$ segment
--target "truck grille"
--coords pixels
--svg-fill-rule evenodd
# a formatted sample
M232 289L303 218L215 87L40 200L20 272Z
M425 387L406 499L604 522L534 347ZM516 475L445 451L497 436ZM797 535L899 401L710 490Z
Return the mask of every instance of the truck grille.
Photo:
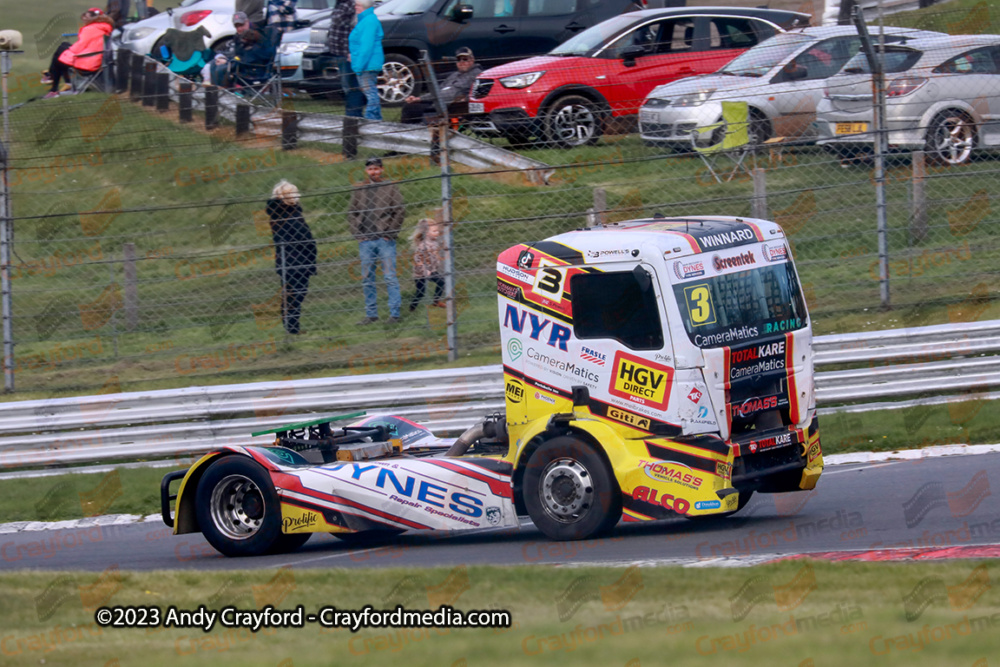
M477 99L481 99L487 96L491 90L494 84L494 79L477 79L473 88L471 97Z

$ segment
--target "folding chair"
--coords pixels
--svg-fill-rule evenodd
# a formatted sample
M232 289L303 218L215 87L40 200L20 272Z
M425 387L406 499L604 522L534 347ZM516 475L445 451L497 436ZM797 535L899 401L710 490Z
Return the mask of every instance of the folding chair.
M722 101L722 121L708 126L696 128L691 133L692 147L718 182L723 183L722 175L726 175L725 181L730 181L741 170L747 171L743 161L753 148L750 144L749 129L749 115L748 104L743 101ZM703 147L698 146L698 136L704 134L714 135L721 130L721 140L711 146ZM719 169L718 162L732 162L732 168Z
M282 93L280 59L277 49L282 34L273 26L268 26L263 33L269 47L270 57L268 64L244 63L234 57L230 65L231 90L245 99L250 103L256 105L261 104L272 107L280 107Z
M70 75L71 94L78 94L84 92L92 87L99 92L110 94L114 92L113 68L114 58L110 37L105 36L103 50L99 52L79 54L78 58L101 54L101 64L96 70L92 71L69 67Z

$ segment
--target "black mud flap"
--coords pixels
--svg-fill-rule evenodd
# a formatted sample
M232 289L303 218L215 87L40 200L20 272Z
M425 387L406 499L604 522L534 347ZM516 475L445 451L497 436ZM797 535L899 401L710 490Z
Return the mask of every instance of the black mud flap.
M187 475L188 470L170 472L164 476L161 482L160 494L161 496L161 515L164 522L170 528L174 528L174 517L171 512L171 502L177 498L176 494L170 495L170 484L175 481L183 479Z

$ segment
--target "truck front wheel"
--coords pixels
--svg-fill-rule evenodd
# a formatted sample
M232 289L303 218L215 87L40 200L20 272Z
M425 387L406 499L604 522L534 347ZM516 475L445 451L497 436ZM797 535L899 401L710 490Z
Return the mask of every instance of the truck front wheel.
M529 457L523 481L525 507L534 524L549 538L557 540L583 540L608 532L617 524L622 512L621 492L605 461L590 445L570 436L560 436L545 442Z

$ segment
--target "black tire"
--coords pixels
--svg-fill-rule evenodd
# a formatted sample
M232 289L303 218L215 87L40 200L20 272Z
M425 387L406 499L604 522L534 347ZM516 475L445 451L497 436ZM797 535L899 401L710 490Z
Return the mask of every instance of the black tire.
M394 53L385 55L385 61L378 82L379 95L383 106L401 106L409 95L421 95L423 87L423 76L422 72L415 62L406 56Z
M966 112L959 110L945 110L937 114L930 123L925 141L925 152L931 163L943 165L958 165L967 163L973 154L978 138L977 128L971 117Z
M621 490L603 458L588 444L570 436L560 436L547 441L532 453L527 463L522 486L524 504L533 523L548 537L555 540L582 540L601 535L611 530L619 521L622 511Z
M754 494L754 491L748 491L739 494L739 497L736 509L732 511L723 513L706 515L683 515L687 519L696 521L720 519L732 516L741 510L747 505Z
M196 512L199 525L208 542L222 554L233 557L261 555L274 549L282 541L280 501L267 472L259 464L244 456L233 455L220 458L210 465L199 482L196 495Z
M335 537L353 546L371 546L385 543L404 532L403 530L385 529L379 529L349 533L332 533Z
M604 113L599 104L585 97L578 95L567 95L558 99L546 110L544 122L546 140L549 144L564 148L592 145L599 139L603 132Z
M313 533L305 533L287 534L281 533L267 553L276 554L293 552L301 547L312 537Z
M749 125L748 130L750 146L758 146L762 144L772 136L772 129L771 124L764 113L756 109L751 109L749 113Z

